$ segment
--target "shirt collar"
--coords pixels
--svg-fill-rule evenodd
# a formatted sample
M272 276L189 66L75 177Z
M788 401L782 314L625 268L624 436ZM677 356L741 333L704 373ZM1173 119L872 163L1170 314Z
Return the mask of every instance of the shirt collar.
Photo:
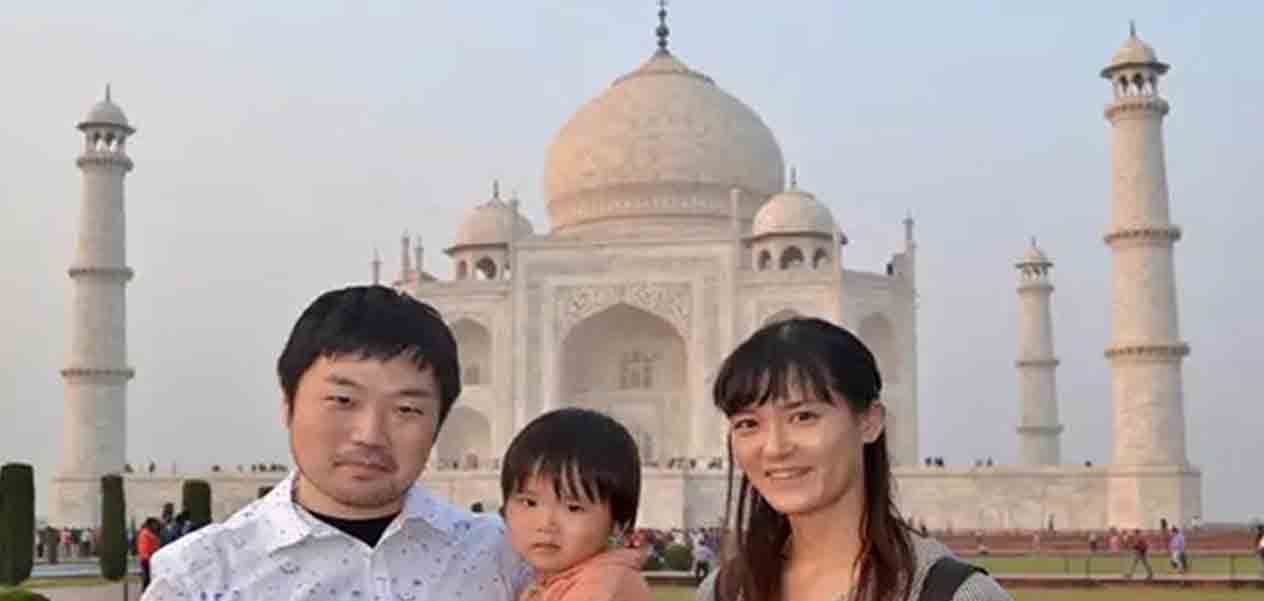
M297 470L293 470L260 501L260 511L268 516L272 522L273 530L268 538L267 552L272 553L278 550L301 543L304 539L322 534L316 529L320 523L304 508L299 505L294 495L298 474ZM414 483L406 493L399 523L406 525L420 521L445 536L451 535L462 521L457 510L431 495L419 483ZM398 528L393 526L384 533L384 537Z

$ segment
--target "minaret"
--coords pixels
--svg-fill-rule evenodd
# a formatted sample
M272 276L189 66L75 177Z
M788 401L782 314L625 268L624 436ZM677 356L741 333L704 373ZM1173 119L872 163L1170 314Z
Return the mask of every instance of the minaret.
M1129 37L1100 75L1111 82L1115 96L1104 112L1112 127L1112 219L1104 239L1112 252L1112 338L1105 354L1112 368L1114 450L1109 505L1112 526L1156 528L1161 518L1180 524L1199 513L1201 504L1197 471L1188 468L1181 368L1189 349L1179 334L1173 251L1174 243L1181 238L1181 230L1170 222L1162 124L1170 105L1158 94L1159 80L1170 67L1159 61L1153 49L1139 40L1133 27Z
M1018 432L1019 436L1019 464L1029 466L1061 464L1060 437L1063 428L1059 421L1055 370L1059 362L1054 355L1050 298L1053 290L1049 272L1053 264L1032 238L1030 247L1014 266L1018 269L1019 281L1017 289L1019 299L1018 326L1018 355L1016 363L1020 404Z
M414 267L417 277L418 284L420 283L425 272L424 259L424 246L422 241L422 237L419 234L416 238L414 248Z
M412 274L410 240L409 234L405 231L401 238L401 267L399 279L401 286L407 285L411 278Z
M134 274L126 262L124 195L124 177L134 166L126 151L126 141L134 132L121 109L111 101L109 86L104 99L93 106L78 128L84 134L84 148L77 160L83 179L82 197L74 259L68 271L73 284L71 345L67 365L61 372L65 385L65 408L60 469L54 480L52 523L57 526L97 526L99 509L97 492L101 475L123 472L126 453L126 385L135 373L127 364L125 286Z
M375 246L371 263L372 281L373 285L380 285L381 281L381 269L382 263L380 255L376 247Z

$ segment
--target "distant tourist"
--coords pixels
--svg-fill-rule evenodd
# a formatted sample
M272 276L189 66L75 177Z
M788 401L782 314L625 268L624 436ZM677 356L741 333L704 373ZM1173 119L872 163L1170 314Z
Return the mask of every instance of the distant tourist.
M641 572L642 552L614 544L634 529L641 491L641 466L637 444L627 429L611 417L592 410L572 407L551 411L533 419L511 442L505 454L500 478L505 518L513 548L534 568L534 579L517 601L652 601L653 596Z
M1133 554L1133 561L1126 577L1132 579L1138 565L1143 566L1147 574L1146 579L1153 580L1153 570L1148 557L1149 549L1149 545L1146 538L1139 529L1134 530L1131 542L1131 550Z
M529 571L508 545L502 520L495 514L472 515L429 494L417 481L444 422L461 391L456 340L436 310L406 294L379 285L344 288L321 295L300 316L277 363L289 446L296 468L268 493L223 522L206 526L159 550L153 557L153 581L144 594L143 601L195 601L201 599L253 599L301 598L316 601L351 599L456 599L466 594L481 601L514 601Z
M151 579L151 559L161 546L160 531L162 527L161 523L156 517L149 517L143 523L136 540L137 553L139 560L142 581L141 588L142 593L150 585Z
M1186 541L1184 533L1177 527L1173 527L1171 536L1168 543L1168 548L1170 555L1170 563L1173 568L1177 570L1179 574L1184 574L1188 568L1188 558L1186 552Z
M940 597L977 601L1010 600L1010 596L984 572L956 559L944 544L918 535L901 517L893 500L893 475L885 435L885 409L879 401L882 384L875 357L853 333L822 320L797 318L768 325L754 333L725 359L714 381L713 401L727 419L731 463L740 469L740 482L730 477L730 514L725 521L735 533L734 554L699 586L698 601L772 601L825 600L902 601L919 599L931 569L955 576L940 581L928 592Z
M707 542L701 541L693 546L693 567L695 580L699 583L704 580L709 574L715 562L715 554Z
M1261 576L1264 576L1264 524L1258 524L1256 528L1255 541L1255 545L1257 557L1260 563L1260 568Z

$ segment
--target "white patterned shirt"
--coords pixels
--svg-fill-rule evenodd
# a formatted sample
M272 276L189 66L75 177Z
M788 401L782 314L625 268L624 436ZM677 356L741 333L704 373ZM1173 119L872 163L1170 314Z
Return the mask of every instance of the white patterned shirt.
M142 601L235 601L268 600L435 601L440 600L513 601L530 579L531 571L510 546L500 516L485 514L476 516L438 500L416 484L407 492L403 509L373 547L319 520L293 500L294 472L265 496L242 509L223 523L208 525L159 550L152 560L153 580Z

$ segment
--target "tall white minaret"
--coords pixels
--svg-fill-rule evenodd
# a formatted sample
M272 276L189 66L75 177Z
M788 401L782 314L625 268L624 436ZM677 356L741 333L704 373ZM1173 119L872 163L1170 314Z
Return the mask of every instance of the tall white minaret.
M73 284L72 335L68 364L61 372L65 385L65 409L60 470L54 479L53 524L59 526L96 526L100 505L95 501L101 475L123 472L126 449L126 385L135 373L127 363L125 285L134 276L126 261L124 198L124 177L134 166L126 151L126 141L134 132L121 109L112 102L108 86L104 100L93 106L78 128L84 135L84 149L76 161L83 174L83 191L74 260L68 271Z
M1015 265L1018 270L1019 281L1017 289L1019 299L1018 352L1016 363L1020 404L1018 431L1019 439L1019 464L1029 466L1061 464L1060 437L1063 427L1059 422L1058 402L1055 371L1059 362L1054 353L1050 298L1054 288L1050 279L1051 262L1032 238L1030 247Z
M380 285L381 281L381 271L382 261L377 248L375 247L373 252L373 256L370 264L371 268L372 280L373 285Z
M1160 518L1179 524L1200 513L1200 495L1197 472L1188 468L1181 363L1190 350L1179 334L1173 248L1182 231L1170 221L1162 125L1170 105L1159 95L1159 80L1170 67L1159 61L1153 49L1137 38L1135 28L1100 76L1110 81L1115 95L1104 111L1112 127L1112 219L1104 239L1112 252L1112 337L1106 352L1112 371L1114 449L1109 504L1111 526L1157 528Z
M401 266L399 280L401 286L406 286L412 278L412 274L410 240L409 234L405 231L401 237Z

